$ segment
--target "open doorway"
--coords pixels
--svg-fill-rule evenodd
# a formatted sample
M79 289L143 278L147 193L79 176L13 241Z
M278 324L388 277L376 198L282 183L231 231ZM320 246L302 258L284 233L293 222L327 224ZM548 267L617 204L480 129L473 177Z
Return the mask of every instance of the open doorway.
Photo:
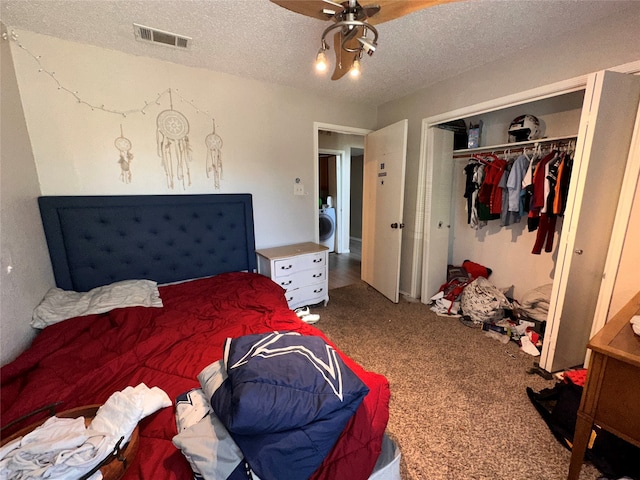
M343 127L332 127L318 128L317 133L318 148L317 159L318 225L318 242L330 248L329 261L329 289L337 288L360 281L362 229L362 206L364 139L367 131L345 132ZM328 238L330 232L328 224L335 215L335 232Z

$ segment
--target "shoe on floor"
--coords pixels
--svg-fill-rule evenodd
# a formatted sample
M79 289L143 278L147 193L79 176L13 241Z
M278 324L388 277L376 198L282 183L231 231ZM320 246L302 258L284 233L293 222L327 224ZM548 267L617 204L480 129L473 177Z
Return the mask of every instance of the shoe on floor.
M320 315L316 314L308 314L301 317L301 320L308 324L314 324L318 322L320 318Z
M295 308L295 312L298 317L301 318L306 315L310 315L310 311L308 307L301 307L296 309Z

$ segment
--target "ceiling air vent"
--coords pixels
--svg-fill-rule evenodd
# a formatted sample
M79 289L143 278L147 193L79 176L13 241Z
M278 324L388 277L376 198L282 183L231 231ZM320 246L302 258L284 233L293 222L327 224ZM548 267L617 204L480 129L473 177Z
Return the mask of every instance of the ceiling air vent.
M180 35L152 28L142 25L133 23L136 40L155 43L178 48L188 48L191 37Z

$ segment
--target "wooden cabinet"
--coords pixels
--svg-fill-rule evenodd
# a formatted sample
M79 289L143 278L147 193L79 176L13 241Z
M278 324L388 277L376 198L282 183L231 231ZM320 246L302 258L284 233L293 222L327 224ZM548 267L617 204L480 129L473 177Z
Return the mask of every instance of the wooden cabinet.
M328 302L328 248L311 242L303 243L257 250L258 273L269 277L286 290L286 298L290 308L295 309L303 306L314 305L324 301L325 307Z
M588 369L588 375L578 412L568 479L578 480L588 442L595 424L634 445L640 447L640 405L637 400L640 396L640 384L637 380L640 376L640 337L633 332L630 320L636 315L640 314L640 291L591 340L588 345L592 352Z

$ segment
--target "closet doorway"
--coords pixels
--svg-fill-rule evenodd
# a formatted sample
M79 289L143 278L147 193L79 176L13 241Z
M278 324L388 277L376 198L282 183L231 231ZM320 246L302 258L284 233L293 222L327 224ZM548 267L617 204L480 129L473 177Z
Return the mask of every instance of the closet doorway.
M605 286L607 279L615 277L617 262L605 261L607 256L620 258L620 251L611 251L615 236L624 235L627 219L616 213L618 190L613 196L601 191L602 179L611 177L610 185L622 179L627 161L640 89L640 78L613 72L598 72L592 74L423 120L421 165L425 176L425 208L422 301L427 304L451 259L450 248L443 249L441 237L451 237L439 232L451 226L454 219L451 208L438 208L439 202L453 202L451 182L442 182L442 172L452 178L452 134L436 127L443 123L476 115L485 115L498 110L515 106L526 109L528 104L585 90L585 99L581 111L579 128L576 132L577 147L571 182L570 200L564 215L566 225L559 240L550 281L553 285L550 308L540 366L550 372L582 364L586 354L586 344L592 329L597 323L604 324L613 286ZM599 211L600 226L595 232L588 218L589 212ZM621 203L635 191L635 184L619 191ZM587 264L589 272L605 272L601 279L591 281L592 275L584 273ZM626 173L637 179L637 166L634 171Z

